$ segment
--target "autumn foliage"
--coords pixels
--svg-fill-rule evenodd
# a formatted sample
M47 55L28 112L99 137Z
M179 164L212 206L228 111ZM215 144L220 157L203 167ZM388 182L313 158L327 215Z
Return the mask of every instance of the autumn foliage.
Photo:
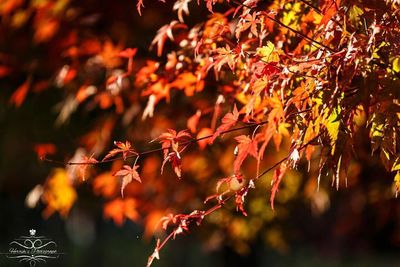
M0 34L6 36L19 29L28 28L35 47L52 47L48 54L57 61L25 66L17 55L0 53L0 79L24 78L9 97L10 104L20 107L29 94L40 94L47 90L63 90L64 96L58 106L57 126L68 123L74 113L89 114L91 129L79 138L74 155L65 155L51 144L36 145L35 150L47 164L59 165L42 185L31 191L30 197L45 204L44 216L57 212L65 217L78 197L76 187L89 182L95 194L105 198L104 215L120 226L126 219L144 224L146 238L156 234L158 244L149 259L149 266L169 240L190 230L224 207L232 208L249 217L247 202L253 192L262 192L273 210L288 200L279 200L280 189L285 180L293 177L300 165L307 170L308 176L302 178L314 191L328 190L330 185L337 190L356 185L355 171L359 157L380 157L380 162L393 178L393 197L400 189L400 23L399 0L378 1L332 0L315 1L209 0L200 1L184 0L160 2L139 0L130 16L146 19L147 5L165 9L171 8L175 19L160 27L148 45L150 49L131 47L122 39L98 38L87 33L85 23L95 23L96 17L88 17L68 1L29 1L5 0L0 5L3 27ZM222 224L223 219L216 216L209 223ZM191 15L199 8L208 16ZM295 193L289 188L285 198L290 199ZM81 26L72 23L81 20Z

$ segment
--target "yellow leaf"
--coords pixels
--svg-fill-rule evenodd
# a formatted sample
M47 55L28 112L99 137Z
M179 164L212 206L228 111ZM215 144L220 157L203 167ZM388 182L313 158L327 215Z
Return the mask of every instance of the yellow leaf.
M283 135L287 137L288 136L290 135L289 132L287 128L291 126L289 123L280 123L278 127L278 132Z
M393 61L392 63L392 67L393 71L398 72L396 73L400 72L400 57L396 57Z
M51 215L55 211L59 212L62 216L66 216L77 198L77 194L68 176L66 170L59 168L54 171L52 176L48 179L46 183L44 192L42 196L43 202L48 205L44 211L44 216L47 217Z
M400 157L398 157L394 163L392 167L391 171L400 171Z
M359 17L364 13L362 9L355 5L353 5L350 9L349 13L349 17L350 21L354 24L359 24L357 23L361 20L360 19Z
M335 108L328 118L328 120L326 126L327 130L331 140L331 144L332 148L331 153L333 155L335 151L336 146L336 142L338 137L340 122L340 117L339 119L340 113L340 109L336 108Z
M279 54L276 50L275 52L275 47L273 43L269 41L268 41L266 46L260 47L262 48L257 48L257 55L261 56L263 61L268 62L279 62Z
M399 170L396 174L395 179L394 177L394 182L396 189L396 198L397 196L397 195L400 190L400 172Z

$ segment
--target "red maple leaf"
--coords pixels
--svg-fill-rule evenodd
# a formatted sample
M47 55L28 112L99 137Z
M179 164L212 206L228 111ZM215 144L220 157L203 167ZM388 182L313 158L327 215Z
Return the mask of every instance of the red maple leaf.
M234 162L234 173L239 173L240 169L241 166L243 162L247 157L249 155L253 156L254 158L258 159L258 147L257 145L258 143L256 139L252 139L248 136L243 135L236 137L235 140L238 141L237 150L237 154L236 158Z
M174 170L179 179L181 176L181 157L179 153L174 151L170 153L164 158L161 169L161 174L163 173L163 169L166 162L170 161Z
M236 104L232 113L228 113L223 117L221 121L222 123L216 130L210 142L213 143L216 138L223 133L228 130L236 124L238 120L239 114L239 113L236 106Z
M118 148L113 149L104 157L102 161L104 161L115 156L120 153L122 154L124 160L126 160L127 156L130 154L138 155L138 153L133 150L131 145L129 141L125 141L125 143L118 141L114 141L114 145L118 147Z
M178 133L172 129L168 129L167 132L161 134L159 137L151 141L159 140L162 146L164 153L164 160L161 169L161 173L162 175L164 165L167 161L171 162L175 173L176 173L179 178L181 177L181 158L180 153L187 147L183 147L179 152L179 145L192 139L191 135L185 130L179 131ZM170 149L172 150L170 153Z
M279 185L286 171L287 167L286 163L282 163L274 172L273 178L272 181L272 186L270 200L271 208L274 209L274 202L275 196L279 188Z
M163 133L157 138L151 141L152 142L157 141L158 139L161 144L164 151L164 157L166 157L170 148L171 148L176 152L180 152L178 151L179 145L179 143L181 143L189 140L192 139L191 135L185 130L179 131L178 134L175 130L171 129L167 129L167 132Z
M243 187L235 193L235 199L236 209L237 211L241 211L244 216L247 216L247 212L245 211L244 206L245 198L248 192L248 187Z
M114 176L120 176L122 177L121 194L123 198L123 192L125 188L133 179L139 182L141 182L140 176L136 170L138 169L139 165L135 165L132 167L131 167L128 165L124 165L123 168L115 173Z
M266 63L262 62L258 62L254 64L254 76L258 79L259 79L265 76L269 77L270 76L280 73L281 71L277 66L277 62L272 62Z

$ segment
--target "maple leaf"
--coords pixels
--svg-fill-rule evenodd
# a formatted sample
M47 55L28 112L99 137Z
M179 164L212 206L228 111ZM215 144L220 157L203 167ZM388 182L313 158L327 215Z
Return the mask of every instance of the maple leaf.
M395 189L395 195L397 199L398 193L400 190L400 171L397 171L397 172L394 179Z
M79 166L80 176L81 176L83 181L85 180L86 171L88 167L94 164L98 163L98 162L94 157L93 159L93 155L89 156L91 157L83 156Z
M238 120L239 114L236 105L235 105L232 113L228 113L223 117L221 121L222 123L216 130L210 142L213 143L216 138L223 133L228 130L236 124Z
M339 108L335 108L331 114L329 116L325 125L328 132L328 134L331 140L331 147L332 145L331 155L334 155L336 147L336 142L338 138L339 131L340 125L340 106Z
M77 193L75 189L72 184L71 179L65 169L58 168L54 170L53 174L48 178L45 184L43 193L42 198L43 202L47 205L45 210L43 212L44 217L48 218L52 214L56 211L60 213L60 215L64 217L68 215L69 212L77 198Z
M125 188L132 180L137 180L135 181L141 182L140 176L136 170L138 169L139 165L135 165L132 167L131 167L128 165L124 165L123 168L115 173L114 176L120 176L122 177L121 194L123 198L123 192Z
M157 97L153 94L152 93L149 97L147 104L143 112L142 119L143 120L144 120L148 117L153 117L154 113L154 109L156 104Z
M162 146L164 153L164 160L161 169L161 175L163 172L163 168L166 162L171 162L173 167L174 171L179 178L181 177L181 158L179 149L180 143L185 142L193 138L186 130L182 130L177 133L174 129L168 129L167 132L163 133L157 138L151 141L159 140ZM172 152L168 151L172 148Z
M187 120L187 128L193 133L195 133L197 129L197 126L199 122L201 115L201 110L197 110L196 113Z
M122 154L124 160L126 160L126 159L129 154L138 155L138 153L133 150L129 141L125 141L125 143L118 141L114 141L114 145L118 147L118 148L113 149L104 157L102 161L104 161L115 156L120 153Z
M121 226L125 221L126 217L127 218L133 221L138 221L136 220L140 217L136 209L137 205L135 199L130 198L124 199L117 198L105 204L103 212L105 218L112 218L115 223L116 224Z
M188 130L182 130L177 133L175 130L171 129L167 129L167 132L161 134L160 136L150 142L153 142L157 140L158 140L164 150L164 155L165 157L167 153L168 155L168 149L171 148L176 152L180 152L178 150L179 144L180 142L184 142L189 140L193 138L192 137L187 131Z
M142 15L141 10L144 6L143 1L144 0L138 0L136 7L138 12L140 16Z
M211 138L213 134L213 130L210 128L202 128L198 133L196 137L197 139L201 139L197 141L197 142L201 150L202 150L209 144L211 144Z
M184 22L183 17L183 13L187 14L185 15L189 15L189 13L188 4L192 1L190 0L178 0L174 3L173 8L174 11L177 10L178 18L180 22Z
M279 55L283 52L281 51L276 49L274 44L272 42L268 41L266 45L258 48L257 47L256 54L261 57L262 61L264 61L265 63L276 62L274 63L279 62Z
M128 60L128 73L131 73L133 69L133 58L136 54L137 52L137 48L127 48L119 53L119 56L123 58L127 58Z
M234 173L239 173L240 169L241 166L243 162L247 157L249 155L253 156L256 159L258 159L258 145L257 147L258 142L255 138L253 139L252 139L248 136L242 135L234 138L239 143L237 146L237 154L236 158L234 162Z
M236 69L235 68L235 64L237 60L238 56L229 46L230 45L226 45L226 47L218 48L216 50L217 55L214 57L215 61L214 66L215 64L215 70L219 72L221 69L223 65L228 64L229 68L232 70Z
M39 159L43 159L49 154L55 154L56 150L56 146L54 144L50 143L43 143L39 144L35 144L33 148L39 158Z
M158 31L156 35L151 44L151 48L152 47L156 44L157 44L157 56L161 56L162 54L163 48L165 43L168 38L173 41L174 40L173 33L172 34L173 29L185 29L188 27L184 24L182 24L177 21L174 20L169 24L162 26Z
M218 1L216 0L205 0L207 9L212 13L213 13L213 9L212 9L214 4Z
M268 77L277 74L281 72L281 69L278 68L276 62L266 63L260 62L258 62L254 64L254 74L257 79L259 79L263 77L263 76L267 76Z
M175 215L171 213L170 212L167 216L163 216L159 221L158 224L161 224L163 229L166 230L167 230L168 225L171 224L175 224L176 222L176 215Z
M99 175L93 179L93 184L92 182L93 187L93 191L97 194L104 196L105 198L109 198L113 196L117 191L118 190L118 186L117 182L115 178L112 174L111 172L104 172Z
M15 90L11 97L9 101L15 105L17 107L18 107L22 104L26 97L31 83L29 78L28 80L27 80Z
M179 75L175 80L175 81L171 82L170 86L176 88L180 90L184 90L187 97L188 96L192 96L195 92L199 92L203 90L204 86L204 81L198 79L193 73L189 72L184 72Z
M181 157L179 153L174 151L174 152L169 153L164 159L161 169L161 173L162 175L164 166L168 161L171 162L172 166L174 171L178 177L179 178L181 178Z
M248 14L243 18L240 19L239 27L236 30L236 38L240 39L240 34L250 28L250 32L255 36L257 37L258 36L257 25L260 22L258 18L258 12L253 12L253 14L252 15Z
M124 50L119 53L119 56L125 58L131 58L135 56L137 52L137 48L128 48Z
M285 162L281 164L280 165L274 172L273 178L271 182L272 184L271 194L270 199L271 208L274 209L274 200L277 192L279 188L279 185L282 180L284 174L285 174L287 167L286 163Z
M238 190L235 194L235 199L236 209L237 211L241 211L244 216L247 216L247 213L244 208L245 196L247 195L248 191L248 187L242 187L242 188Z

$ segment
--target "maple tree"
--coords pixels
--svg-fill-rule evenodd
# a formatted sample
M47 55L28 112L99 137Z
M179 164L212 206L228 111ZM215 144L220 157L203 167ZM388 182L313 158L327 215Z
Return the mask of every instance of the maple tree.
M145 235L149 236L161 228L170 232L162 238L157 238L157 245L148 262L149 266L169 240L190 230L193 224L201 225L205 218L233 202L234 208L247 217L247 199L252 190L265 190L265 177L270 174L270 206L274 210L282 183L302 162L306 162L315 190L319 190L324 179L337 189L347 186L358 155L358 139L365 138L369 143L364 149L369 154L378 154L382 165L394 175L393 192L396 196L400 188L400 27L399 0L380 1L332 0L315 1L209 0L202 1L178 0L171 3L148 3L142 0L136 2L137 13L146 16L146 4L172 8L177 18L159 28L149 45L150 52L126 46L121 40L102 39L87 35L82 28L68 24L77 19L92 23L81 14L67 1L32 1L25 5L25 1L7 0L0 5L0 13L6 26L0 33L7 36L13 30L28 26L36 46L55 45L49 56L62 58L60 65L46 64L46 69L57 69L57 73L45 72L35 65L23 68L19 60L0 53L0 78L25 77L10 96L9 102L17 107L21 106L28 95L57 87L64 90L65 96L59 107L58 124L68 123L73 113L87 112L98 118L93 128L82 136L75 154L62 163L47 155L56 153L52 144L39 145L34 148L43 160L65 166L54 170L42 187L36 187L29 195L38 194L47 207L44 212L46 217L57 211L65 217L78 197L75 188L82 183L91 183L94 192L105 198L104 215L121 225L127 219L137 222L142 218L145 225ZM197 5L208 14L194 23L190 16ZM200 204L186 205L193 197L201 199ZM111 145L116 136L125 141L114 141L115 149ZM271 152L281 157L270 157Z

